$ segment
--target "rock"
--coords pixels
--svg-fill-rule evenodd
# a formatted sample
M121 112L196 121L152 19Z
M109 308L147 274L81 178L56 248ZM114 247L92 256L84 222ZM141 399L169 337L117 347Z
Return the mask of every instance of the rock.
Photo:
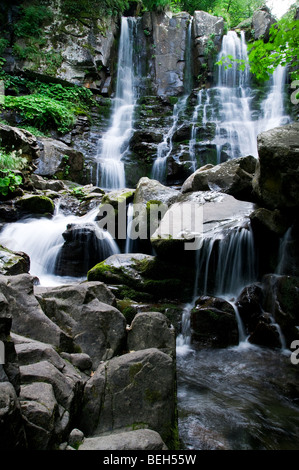
M92 223L68 224L66 229L62 234L65 241L61 247L57 256L54 270L56 275L63 276L69 276L80 277L85 276L88 271L97 263L104 260L109 256L118 251L118 247L108 232L102 230L96 223Z
M55 205L51 199L45 196L37 195L27 195L15 201L16 206L22 214L53 214L55 209Z
M249 336L248 341L251 343L271 348L280 348L281 344L278 331L274 325L268 324L264 322L259 322L256 327L253 333Z
M175 254L176 259L185 259L194 256L194 250L198 249L202 241L220 238L231 235L233 230L237 230L248 223L248 217L254 208L253 204L245 201L239 201L232 196L213 191L200 191L190 193L182 194L164 215L158 228L151 237L151 242L158 256L164 259L172 259Z
M208 43L211 39L212 36L214 45L213 49L215 54L219 50L224 29L224 21L222 17L213 16L206 12L202 11L194 11L193 34L195 44L194 53L194 76L197 76L203 72L202 63L208 64L208 68L210 73L212 72L213 62L211 51L207 54L206 49Z
M67 190L67 188L63 181L57 180L47 180L36 174L30 175L30 179L36 189L41 190L48 190L57 192L65 190Z
M101 436L86 438L80 446L78 450L147 450L145 451L154 450L168 450L160 435L155 431L148 429L141 429L137 430L119 433L115 433L108 436Z
M239 314L246 329L248 333L252 333L261 319L263 315L262 303L263 299L263 292L261 284L251 284L243 289L236 301L236 307L238 308Z
M32 384L21 386L20 403L22 412L25 422L25 426L29 449L47 450L53 437L55 427L55 423L58 413L58 406L52 385L44 382L33 382Z
M78 429L73 429L70 434L69 437L68 442L69 446L74 447L72 448L78 449L81 444L82 446L82 444L84 440L84 436L83 432Z
M171 442L176 425L175 418L175 403L174 399L175 375L174 363L170 356L156 349L152 348L127 354L114 358L100 366L86 384L84 394L84 401L82 411L80 427L87 437L124 429L131 430L139 423L159 433L167 446L171 447Z
M155 45L155 53L154 61L156 74L155 79L155 84L158 95L164 95L175 96L181 94L184 90L185 47L185 42L190 15L184 11L177 14L173 14L169 11L161 14L151 14L152 22L152 29L153 41Z
M37 175L48 177L50 178L55 177L59 179L67 179L81 184L83 178L84 158L82 153L67 145L60 141L50 138L39 138L40 154L37 164L38 164L36 172Z
M136 315L129 329L127 342L129 350L139 350L151 348L156 348L174 357L176 352L175 333L173 326L169 324L165 315L158 312L143 312Z
M122 352L125 346L126 332L126 322L124 317L119 310L112 306L115 302L115 298L108 290L106 286L100 283L84 283L74 286L66 286L58 288L49 288L37 295L39 302L47 316L54 322L64 331L71 335L75 342L82 352L91 357L93 368L97 367L101 361L108 359ZM102 301L100 299L109 302L109 304Z
M290 124L269 130L258 135L258 149L259 159L257 165L257 169L253 181L253 188L255 193L259 200L261 205L269 209L275 209L288 210L298 208L299 200L299 178L298 174L299 160L299 122Z
M98 280L108 284L117 285L119 298L128 298L138 301L148 301L156 299L171 298L176 298L179 289L181 299L185 299L188 294L194 273L191 267L178 266L176 261L166 262L154 256L141 253L135 253L133 254L123 254L113 255L97 265L89 271L87 276L89 281Z
M231 304L222 299L208 297L204 297L197 300L195 308L192 310L190 319L191 331L191 343L198 347L220 347L220 348L238 344L238 327L235 312Z
M77 368L81 371L90 371L92 368L92 361L89 355L82 353L76 353L68 354L70 353L61 352L61 357L69 361L73 366Z
M37 279L28 274L21 274L13 276L0 276L0 292L7 302L8 307L7 311L13 320L13 327L12 331L17 334L31 338L43 342L50 343L54 346L66 351L73 351L73 341L69 335L64 332L53 322L48 318L42 310L37 300L34 295L34 284Z
M140 204L146 206L147 203L151 201L156 201L163 204L168 205L173 204L179 195L179 192L175 189L165 186L158 181L143 177L139 181L135 191L134 200L134 204L138 205Z
M2 451L8 451L23 450L27 448L26 438L22 419L21 410L15 390L13 386L10 382L0 382L0 432L1 434L0 447Z
M269 39L269 32L271 25L277 22L277 21L271 14L268 8L267 7L263 7L263 8L254 12L252 19L252 28L254 31L254 40L263 39L266 43Z
M124 188L118 190L110 191L103 196L102 200L102 204L108 204L115 208L116 209L118 209L119 204L126 204L132 201L134 196L134 189Z
M13 149L21 153L21 157L26 157L29 161L37 159L39 157L40 151L36 137L27 130L2 124L0 124L0 136L1 146L9 152Z
M279 324L286 343L286 347L289 348L292 341L299 339L298 327L299 321L298 311L297 307L299 299L299 278L294 276L278 275L270 274L263 277L264 294L263 299L263 309L271 315L275 322Z
M28 273L30 268L30 260L28 255L24 253L17 253L10 250L0 245L0 272L2 275L6 275L10 276L24 273Z
M251 156L229 160L211 168L206 169L200 168L190 175L181 188L182 193L193 191L203 191L214 190L235 196L235 198L248 201L252 199L252 181L256 166L257 160Z

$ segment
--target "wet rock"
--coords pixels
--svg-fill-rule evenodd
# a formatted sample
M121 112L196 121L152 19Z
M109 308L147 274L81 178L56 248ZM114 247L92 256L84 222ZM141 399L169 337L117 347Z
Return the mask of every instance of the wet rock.
M263 299L263 290L261 284L251 284L243 289L236 301L236 305L238 309L241 318L246 328L247 332L251 333L256 327L260 320L263 315L262 303Z
M234 309L230 303L222 299L208 297L204 297L197 300L195 308L192 309L190 320L191 330L191 342L197 347L225 347L238 344L238 326Z
M251 335L249 336L248 341L251 343L271 348L280 348L281 344L278 331L274 325L268 324L264 322L259 322Z

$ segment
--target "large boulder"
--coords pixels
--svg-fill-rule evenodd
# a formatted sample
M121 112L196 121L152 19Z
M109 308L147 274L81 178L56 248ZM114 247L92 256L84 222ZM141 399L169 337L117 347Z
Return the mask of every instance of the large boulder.
M176 427L175 414L175 370L174 363L170 356L154 348L151 348L122 355L99 366L95 373L87 382L85 386L80 428L87 437L124 430L133 430L138 427L147 427L159 433L165 443L169 448L174 435L174 431Z
M172 325L170 325L165 315L159 312L143 312L136 315L129 329L127 342L129 350L138 350L152 348L157 348L175 358L175 351L176 347L175 338L175 331Z
M184 193L192 191L201 191L216 190L233 196L238 199L247 200L247 201L252 199L252 181L256 166L256 159L252 156L242 157L236 159L232 159L208 169L200 168L191 175L188 178L184 183L181 190Z
M14 387L10 382L4 382L0 381L0 430L1 434L0 447L1 451L8 451L23 450L27 448L26 436L25 433L22 419L21 408Z
M97 367L101 361L108 359L122 352L125 347L126 333L126 322L124 317L119 310L114 307L115 303L115 298L104 284L95 282L77 284L76 286L66 286L36 290L36 296L43 310L48 317L64 331L71 335L77 345L83 353L88 354L92 361L93 368Z
M299 208L299 174L298 170L299 166L299 122L294 123L272 129L264 132L258 135L258 150L259 158L256 173L253 180L253 188L261 204L270 209L278 209L287 210Z
M5 148L9 153L13 149L17 151L22 157L26 157L30 161L35 160L39 157L40 153L40 149L38 144L37 139L33 134L26 130L4 124L0 124L0 135L1 147Z
M30 268L30 260L27 254L23 253L17 253L10 250L0 245L0 273L4 275L15 275L24 273L28 273Z
M46 316L34 295L34 284L38 281L29 274L20 274L13 276L0 276L0 292L8 312L12 319L12 331L17 334L29 337L38 341L50 343L61 350L69 351L73 351L73 339Z
M223 239L225 235L230 236L232 232L247 224L249 220L248 218L254 207L254 204L244 201L239 201L232 196L214 191L199 191L183 194L178 198L176 203L171 206L164 216L158 228L151 237L151 242L159 257L170 259L174 256L186 259L190 253L194 257L194 250L198 250L204 240L218 239Z
M270 27L278 21L271 15L269 8L264 7L254 12L252 19L252 28L254 31L254 40L263 39L265 42L269 40L269 33Z
M39 138L38 142L40 149L39 159L37 161L37 165L36 174L42 176L51 178L54 177L60 179L67 179L79 183L81 183L83 179L84 157L81 152L60 141L50 138Z

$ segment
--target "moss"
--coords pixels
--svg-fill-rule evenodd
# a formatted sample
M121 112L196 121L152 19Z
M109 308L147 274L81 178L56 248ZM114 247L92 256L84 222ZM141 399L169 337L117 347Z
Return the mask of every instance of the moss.
M131 365L129 369L129 373L130 381L133 382L135 378L135 377L140 371L143 367L143 364L141 363L136 363L132 365Z
M23 211L27 213L38 214L47 214L45 213L53 214L54 212L55 206L52 200L45 196L33 195L35 196L25 197L16 201L16 205Z
M147 389L145 391L145 400L152 404L153 404L158 401L162 400L161 392L159 390Z

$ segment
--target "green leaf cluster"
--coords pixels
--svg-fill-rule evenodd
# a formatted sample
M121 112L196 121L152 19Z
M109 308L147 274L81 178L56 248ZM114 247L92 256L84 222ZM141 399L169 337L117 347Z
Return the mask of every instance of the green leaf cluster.
M27 159L24 157L19 156L16 151L8 152L7 152L3 149L0 148L0 171L7 170L21 170L25 168L28 163Z
M1 173L5 176L0 177L0 195L4 196L8 196L9 192L14 192L17 187L22 183L22 178L20 175L16 175L16 174L9 170L2 170L2 172Z

